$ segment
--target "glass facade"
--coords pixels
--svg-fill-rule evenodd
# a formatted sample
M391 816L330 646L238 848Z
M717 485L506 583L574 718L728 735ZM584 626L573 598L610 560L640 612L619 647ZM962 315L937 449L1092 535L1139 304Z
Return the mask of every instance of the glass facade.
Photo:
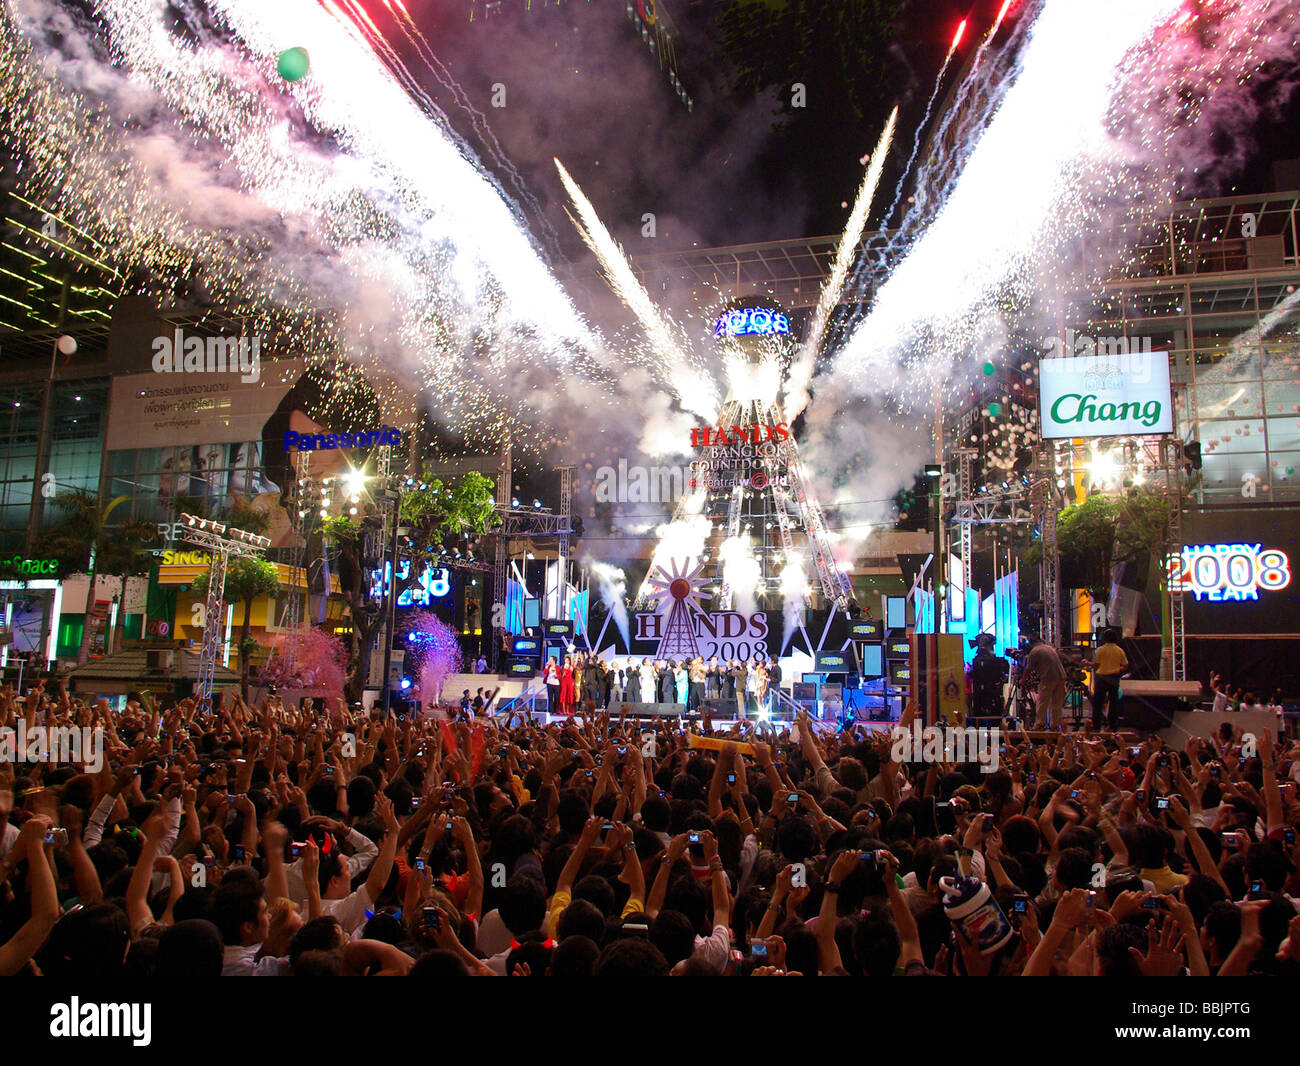
M177 512L192 509L214 514L222 511L236 500L249 501L265 493L279 494L280 488L268 480L262 468L262 443L256 441L232 444L215 444L115 451L109 454L109 498L122 500L124 505L113 514L156 522L173 520Z
M1224 505L1237 501L1300 502L1300 257L1297 253L1297 194L1274 194L1267 197L1238 197L1174 207L1169 218L1148 232L1136 276L1108 281L1100 298L1076 308L1074 329L1093 336L1127 338L1129 344L1168 354L1180 437L1201 442L1203 466L1198 492L1202 503Z
M0 552L15 552L23 549L32 500L37 461L43 387L39 385L0 385ZM107 412L107 381L83 382L61 382L56 384L52 400L51 439L48 472L53 475L57 494L76 488L98 492ZM49 528L62 518L47 496L42 527Z

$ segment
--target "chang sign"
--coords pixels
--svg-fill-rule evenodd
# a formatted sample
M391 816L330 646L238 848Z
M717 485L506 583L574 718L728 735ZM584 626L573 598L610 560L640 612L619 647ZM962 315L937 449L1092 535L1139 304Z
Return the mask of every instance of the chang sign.
M1091 356L1044 359L1039 363L1042 434L1045 439L1062 439L1171 433L1173 425L1168 359L1164 352L1132 352Z

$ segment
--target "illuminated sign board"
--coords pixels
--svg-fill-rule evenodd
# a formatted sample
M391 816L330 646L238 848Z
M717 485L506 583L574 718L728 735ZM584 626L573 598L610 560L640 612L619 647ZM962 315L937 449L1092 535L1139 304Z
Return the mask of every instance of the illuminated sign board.
M283 447L286 452L296 448L299 452L306 451L347 449L357 447L370 447L378 445L398 445L402 444L401 431L384 425L380 430L361 431L356 433L300 434L292 430L284 432Z
M852 639L869 641L882 639L883 633L883 626L880 621L859 619L849 622L849 634Z
M730 311L719 317L715 325L715 337L759 336L785 335L790 332L787 315L773 309L757 308L745 308Z
M0 561L0 570L10 573L16 573L33 576L47 576L57 574L60 565L56 559L29 559L16 555L11 558Z
M574 623L570 620L549 620L544 623L544 631L547 637L554 638L571 638L574 633Z
M846 655L841 652L823 652L816 653L815 667L818 672L831 673L842 673L847 671L849 667Z
M1262 544L1228 543L1184 547L1180 556L1171 557L1168 565L1171 590L1192 593L1197 601L1224 602L1259 600L1261 591L1274 592L1287 588L1291 581L1290 561L1287 553L1279 549L1263 549Z
M1174 431L1168 359L1164 352L1128 352L1090 356L1042 359L1039 364L1042 435L1045 439L1083 438L1128 435L1166 434Z

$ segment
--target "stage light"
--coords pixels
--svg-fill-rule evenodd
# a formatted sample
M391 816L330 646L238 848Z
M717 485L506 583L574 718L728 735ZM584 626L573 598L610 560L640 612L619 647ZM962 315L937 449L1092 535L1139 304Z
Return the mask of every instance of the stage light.
M942 474L942 469L941 465L935 464L927 464L924 469L925 476L929 478L939 478Z
M344 482L346 495L354 498L358 497L365 489L367 478L363 471L352 470L343 478Z

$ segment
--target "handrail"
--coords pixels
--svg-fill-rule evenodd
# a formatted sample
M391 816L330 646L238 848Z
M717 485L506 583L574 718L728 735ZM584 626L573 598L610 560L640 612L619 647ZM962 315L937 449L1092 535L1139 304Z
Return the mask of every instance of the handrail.
M518 713L518 705L527 702L527 712L530 716L536 714L536 703L538 696L545 695L545 684L538 685L530 683L530 687L526 688L519 694L494 709L491 716L495 718L505 715L508 727L514 715Z

